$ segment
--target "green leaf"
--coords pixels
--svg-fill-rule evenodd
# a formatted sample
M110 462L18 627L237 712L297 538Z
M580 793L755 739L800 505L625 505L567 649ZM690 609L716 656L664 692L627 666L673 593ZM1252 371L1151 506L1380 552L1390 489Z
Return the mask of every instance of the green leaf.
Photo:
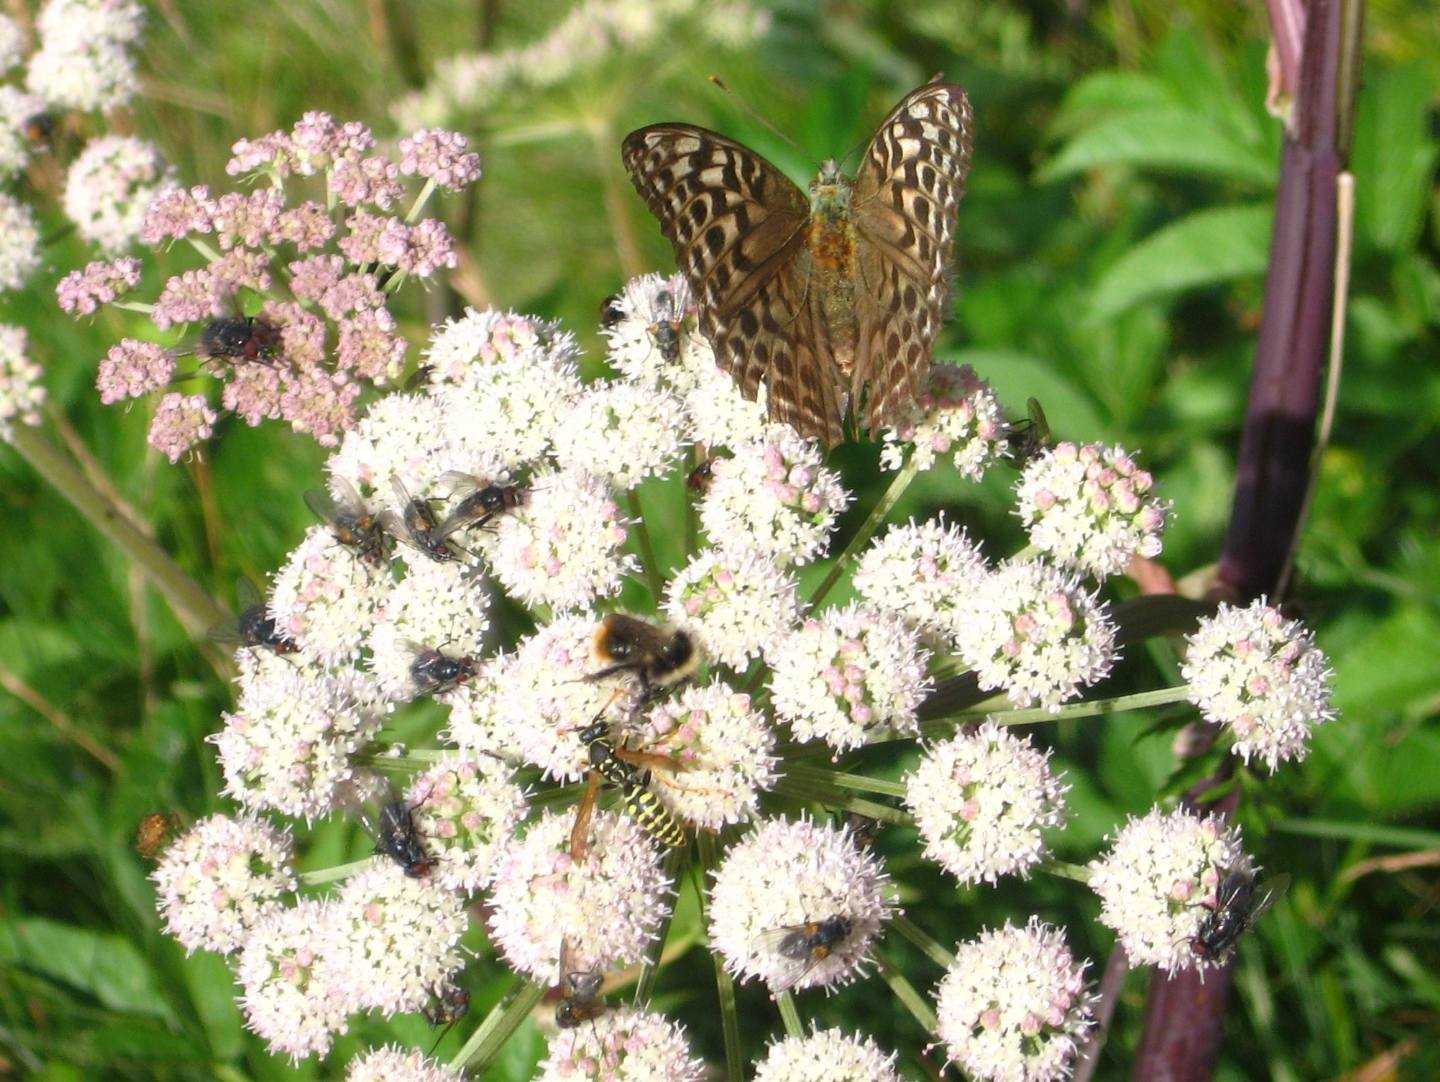
M1181 104L1174 92L1162 81L1152 76L1138 72L1107 70L1085 77L1068 91L1050 126L1050 135L1073 134L1106 115L1132 113L1139 110L1173 108Z
M1092 318L1108 318L1140 302L1207 285L1263 274L1268 260L1272 211L1269 205L1246 206L1242 205L1201 210L1154 232L1108 269L1097 284L1092 299Z
M1439 148L1430 130L1432 86L1423 69L1417 66L1385 72L1371 78L1360 97L1351 162L1356 188L1356 226L1358 235L1385 251L1401 251L1414 245L1422 226Z
M154 981L148 961L130 942L118 935L104 934L44 919L30 919L0 924L0 963L22 967L78 989L109 1008L173 1020L173 1012Z
M1259 146L1243 144L1202 117L1184 108L1146 107L1108 118L1080 132L1062 147L1051 161L1039 170L1038 180L1051 181L1077 175L1098 167L1124 165L1167 171L1223 177L1268 189L1275 184L1276 162Z

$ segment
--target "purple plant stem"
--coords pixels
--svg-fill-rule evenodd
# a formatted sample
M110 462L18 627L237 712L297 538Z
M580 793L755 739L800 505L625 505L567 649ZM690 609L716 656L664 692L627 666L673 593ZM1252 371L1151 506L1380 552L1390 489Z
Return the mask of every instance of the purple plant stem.
M1303 508L1331 322L1337 228L1337 177L1345 165L1341 146L1348 146L1348 131L1341 131L1340 107L1348 120L1353 78L1342 78L1342 31L1346 0L1309 0L1304 13L1304 31L1293 117L1286 131L1261 327L1239 458L1232 516L1220 563L1220 591L1244 601L1275 591L1294 542ZM1154 976L1149 991L1143 1032L1131 1075L1133 1082L1205 1082L1213 1076L1232 982L1232 963L1201 975L1196 969ZM1229 816L1238 792L1201 810L1196 798L1221 776L1203 780L1185 799L1191 808Z

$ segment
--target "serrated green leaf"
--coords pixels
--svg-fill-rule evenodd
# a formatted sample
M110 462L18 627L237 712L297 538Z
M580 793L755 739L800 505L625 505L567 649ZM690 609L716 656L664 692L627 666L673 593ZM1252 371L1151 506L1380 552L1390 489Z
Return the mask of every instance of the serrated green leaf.
M1110 267L1097 283L1092 299L1091 318L1107 318L1138 303L1202 286L1263 274L1269 254L1272 212L1270 205L1220 207L1197 212L1156 231Z
M1356 184L1356 228L1360 236L1376 246L1389 251L1400 251L1414 245L1422 227L1432 178L1440 151L1431 132L1432 84L1420 67L1384 72L1369 81L1360 97L1351 162Z
M1242 144L1206 119L1184 108L1150 107L1107 118L1082 131L1064 145L1037 175L1042 182L1063 179L1100 167L1125 165L1133 167L1228 178L1265 189L1274 185L1277 165L1261 146Z

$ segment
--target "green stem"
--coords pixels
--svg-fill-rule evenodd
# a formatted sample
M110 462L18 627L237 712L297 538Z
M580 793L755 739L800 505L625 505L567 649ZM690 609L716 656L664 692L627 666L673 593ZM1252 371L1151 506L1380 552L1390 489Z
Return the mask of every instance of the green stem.
M207 261L212 263L217 261L221 258L219 252L207 242L192 235L186 238L191 246L204 257Z
M431 178L426 180L425 184L409 211L404 218L404 223L408 225L413 224L418 217L422 209L433 193L436 187L435 179Z
M1188 684L1110 698L1083 701L1065 706L1053 711L1042 708L1004 711L990 711L977 708L962 710L946 716L953 719L990 718L1000 725L1015 725L1080 718L1142 709L1185 701L1189 691Z
M787 990L776 993L775 1000L788 1037L801 1038L805 1036L803 1025L799 1016L792 994Z
M522 981L518 979L451 1060L450 1066L457 1070L470 1067L470 1076L478 1078L533 1010L547 990L546 985L531 981Z
M896 996L928 1034L935 1034L938 1028L938 1021L934 1012L921 994L914 987L907 978L884 959L880 957L877 961L881 975Z
M1085 884L1089 883L1091 875L1090 871L1086 866L1058 860L1050 860L1039 865L1037 870L1051 875Z
M675 914L676 906L672 902L658 929L654 945L643 959L640 976L636 984L632 1005L638 1008L644 1007L650 1000L660 971L665 946ZM677 880L683 870L681 866L687 850L671 850L666 857L666 874ZM697 879L696 884L697 893L704 890Z
M815 608L850 566L851 558L865 546L885 519L918 472L913 454L897 473L890 485L881 497L809 599L810 608Z
M687 452L686 483L682 487L684 543L684 550L687 558L693 557L697 551L698 531L697 501L692 493L688 482L690 476L699 464L698 452L696 447L692 445Z
M299 873L298 878L302 886L313 887L344 879L363 869L374 865L374 858L373 856L320 870Z
M907 788L902 782L893 782L860 775L797 764L787 767L787 776L804 780L831 784L843 788L863 792L869 792L897 798L904 798Z
M915 946L924 954L943 969L948 969L955 961L954 955L903 914L896 914L891 922L896 931Z
M106 538L128 557L166 600L189 632L199 635L230 620L230 615L158 545L129 521L56 446L35 430L23 425L15 425L10 445Z
M654 604L658 610L662 602L662 581L658 564L645 521L642 508L637 493L632 489L627 494L629 509L634 522L633 530L639 550L647 585L652 595Z
M733 980L726 969L719 953L712 950L711 954L715 972L726 1058L726 1082L743 1082L743 1050L741 1046ZM714 836L702 831L696 835L702 869L697 882L703 884L704 871L717 866L718 858ZM706 923L704 888L700 892L701 919L702 925Z
M118 309L131 311L148 315L152 313L154 308L154 304L134 301L116 301L110 303L109 307Z

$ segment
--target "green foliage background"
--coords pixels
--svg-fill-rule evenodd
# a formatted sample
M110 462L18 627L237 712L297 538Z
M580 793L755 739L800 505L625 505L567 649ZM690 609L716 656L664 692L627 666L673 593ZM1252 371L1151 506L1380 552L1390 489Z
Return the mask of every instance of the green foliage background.
M597 359L596 308L624 279L616 238L637 237L648 269L669 269L671 255L619 171L618 140L630 128L668 118L707 124L749 142L798 178L867 136L894 99L938 70L970 89L977 115L976 161L962 211L957 312L937 352L976 365L1013 409L1037 395L1058 435L1138 447L1178 509L1163 560L1179 576L1213 562L1224 530L1261 300L1281 129L1265 111L1264 8L1136 0L1097 5L985 0L811 4L773 4L771 32L744 53L697 49L683 30L642 51L622 52L545 92L518 90L455 125L476 140L487 172L472 208L476 278L496 304L567 320ZM1435 119L1440 27L1423 1L1374 3L1353 157L1358 202L1346 365L1337 423L1300 553L1296 597L1334 662L1340 721L1318 732L1310 759L1249 787L1241 817L1261 862L1292 873L1295 886L1242 948L1220 1078L1348 1078L1394 1054L1393 1078L1440 1078L1440 883L1440 728L1440 539L1437 215ZM214 956L189 957L161 933L132 831L144 813L174 810L191 820L221 808L208 736L230 691L141 577L10 450L0 452L0 1077L209 1079L338 1078L351 1050L389 1038L428 1045L422 1020L361 1021L325 1065L293 1068L243 1032L226 967ZM139 327L116 312L76 324L55 309L53 282L89 256L62 238L30 291L5 301L0 318L27 326L60 422L179 561L228 603L237 573L263 579L310 522L299 492L317 484L320 450L278 428L229 424L202 461L174 468L144 448L148 410L100 407L94 369L108 344ZM322 108L397 135L386 110L405 86L381 2L158 4L154 9L133 125L168 151L184 182L223 186L228 146ZM1164 717L1129 714L1057 727L1052 741L1071 781L1074 817L1059 856L1083 861L1123 817L1178 789ZM916 863L910 838L881 836L909 914L944 942L1032 912L1068 926L1072 946L1102 966L1110 944L1083 889L1048 880L969 892ZM436 2L413 6L422 68L459 48L529 44L556 23L567 5ZM856 1023L895 1048L925 1043L913 1022L875 979L801 1007L815 1019ZM710 1060L722 1057L704 953L694 949L659 986L659 1004L684 1018ZM980 496L939 475L922 483L917 507L946 506L1000 552L1018 536L1001 512L999 477ZM1146 976L1130 975L1098 1078L1125 1078L1137 1037ZM542 1040L528 1022L487 1078L528 1079ZM319 868L365 849L347 826L323 827L304 865ZM751 1053L780 1026L766 999L743 989L739 1004ZM787 147L704 81L712 70L802 147ZM482 960L466 971L478 1019L498 995L506 975ZM447 298L413 296L405 327L419 344ZM893 936L886 948L925 993L939 974ZM1174 657L1163 645L1126 661L1173 674ZM682 936L696 921L691 898L676 921ZM623 215L607 211L606 190L622 195Z

